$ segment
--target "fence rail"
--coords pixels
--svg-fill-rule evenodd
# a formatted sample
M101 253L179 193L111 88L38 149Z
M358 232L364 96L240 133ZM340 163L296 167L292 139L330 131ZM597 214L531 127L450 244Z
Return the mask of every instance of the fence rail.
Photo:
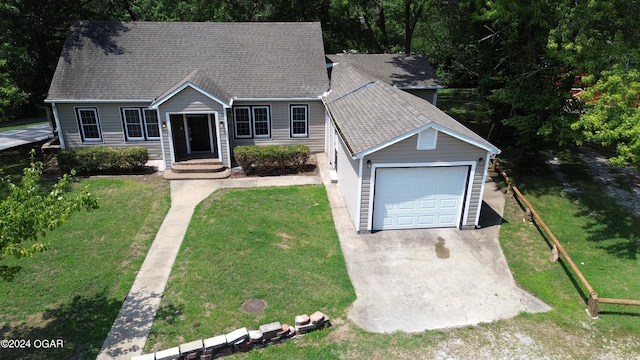
M560 254L564 260L570 267L589 294L588 305L587 311L591 317L596 318L599 316L599 304L610 304L621 305L640 306L640 300L617 299L607 298L599 298L596 292L576 265L561 244L536 211L532 205L514 184L500 165L499 160L494 160L492 165L500 174L504 179L507 184L509 189L513 191L518 198L525 207L525 212L530 213L535 222L544 232L553 243L552 255L556 262Z

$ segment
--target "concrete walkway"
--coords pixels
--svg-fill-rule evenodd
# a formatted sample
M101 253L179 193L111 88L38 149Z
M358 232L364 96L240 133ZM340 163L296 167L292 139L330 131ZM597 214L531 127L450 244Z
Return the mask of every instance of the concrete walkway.
M315 176L284 176L280 177L250 178L235 179L171 181L171 207L162 224L115 321L96 359L128 359L142 353L173 266L196 205L218 189L225 188L243 188L322 184L321 178Z

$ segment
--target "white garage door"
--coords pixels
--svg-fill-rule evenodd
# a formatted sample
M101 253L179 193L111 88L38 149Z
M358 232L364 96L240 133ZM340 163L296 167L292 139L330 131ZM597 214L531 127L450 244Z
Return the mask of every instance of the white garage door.
M467 179L468 167L463 166L455 167L427 167L405 168L380 168L376 170L374 199L373 230L442 227L457 227L459 223L463 205L463 200Z

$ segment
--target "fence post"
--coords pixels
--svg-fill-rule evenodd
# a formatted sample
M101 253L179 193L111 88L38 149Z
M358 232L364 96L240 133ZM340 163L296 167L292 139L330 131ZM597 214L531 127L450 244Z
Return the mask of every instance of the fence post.
M598 304L599 303L598 299L598 295L595 293L591 293L588 302L588 308L587 310L589 314L593 319L597 319L599 317L599 313Z

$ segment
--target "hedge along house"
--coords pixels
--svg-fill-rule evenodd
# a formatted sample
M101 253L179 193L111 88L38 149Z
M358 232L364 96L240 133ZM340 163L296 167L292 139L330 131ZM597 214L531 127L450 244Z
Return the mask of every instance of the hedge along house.
M228 168L233 165L233 148L238 145L306 144L313 153L326 152L356 229L361 233L374 230L437 227L473 228L478 222L489 157L499 153L498 149L436 108L437 90L441 86L425 57L398 55L335 55L325 58L320 23L226 23L80 22L73 25L65 43L46 101L51 105L62 149L91 146L144 146L166 174L188 159L214 158Z
M335 169L338 184L355 227L361 234L376 230L442 227L474 228L478 225L489 158L498 154L500 150L438 109L431 103L379 80L374 81L348 63L331 63L331 91L324 99L328 112L329 121L327 143L329 158Z
M182 161L195 158L216 158L227 167L232 167L232 150L234 146L253 144L307 144L312 152L324 152L325 134L325 110L320 97L329 89L320 23L236 23L92 22L74 23L66 40L46 101L51 105L62 149L91 146L143 146L147 148L151 159L158 161L160 171Z

